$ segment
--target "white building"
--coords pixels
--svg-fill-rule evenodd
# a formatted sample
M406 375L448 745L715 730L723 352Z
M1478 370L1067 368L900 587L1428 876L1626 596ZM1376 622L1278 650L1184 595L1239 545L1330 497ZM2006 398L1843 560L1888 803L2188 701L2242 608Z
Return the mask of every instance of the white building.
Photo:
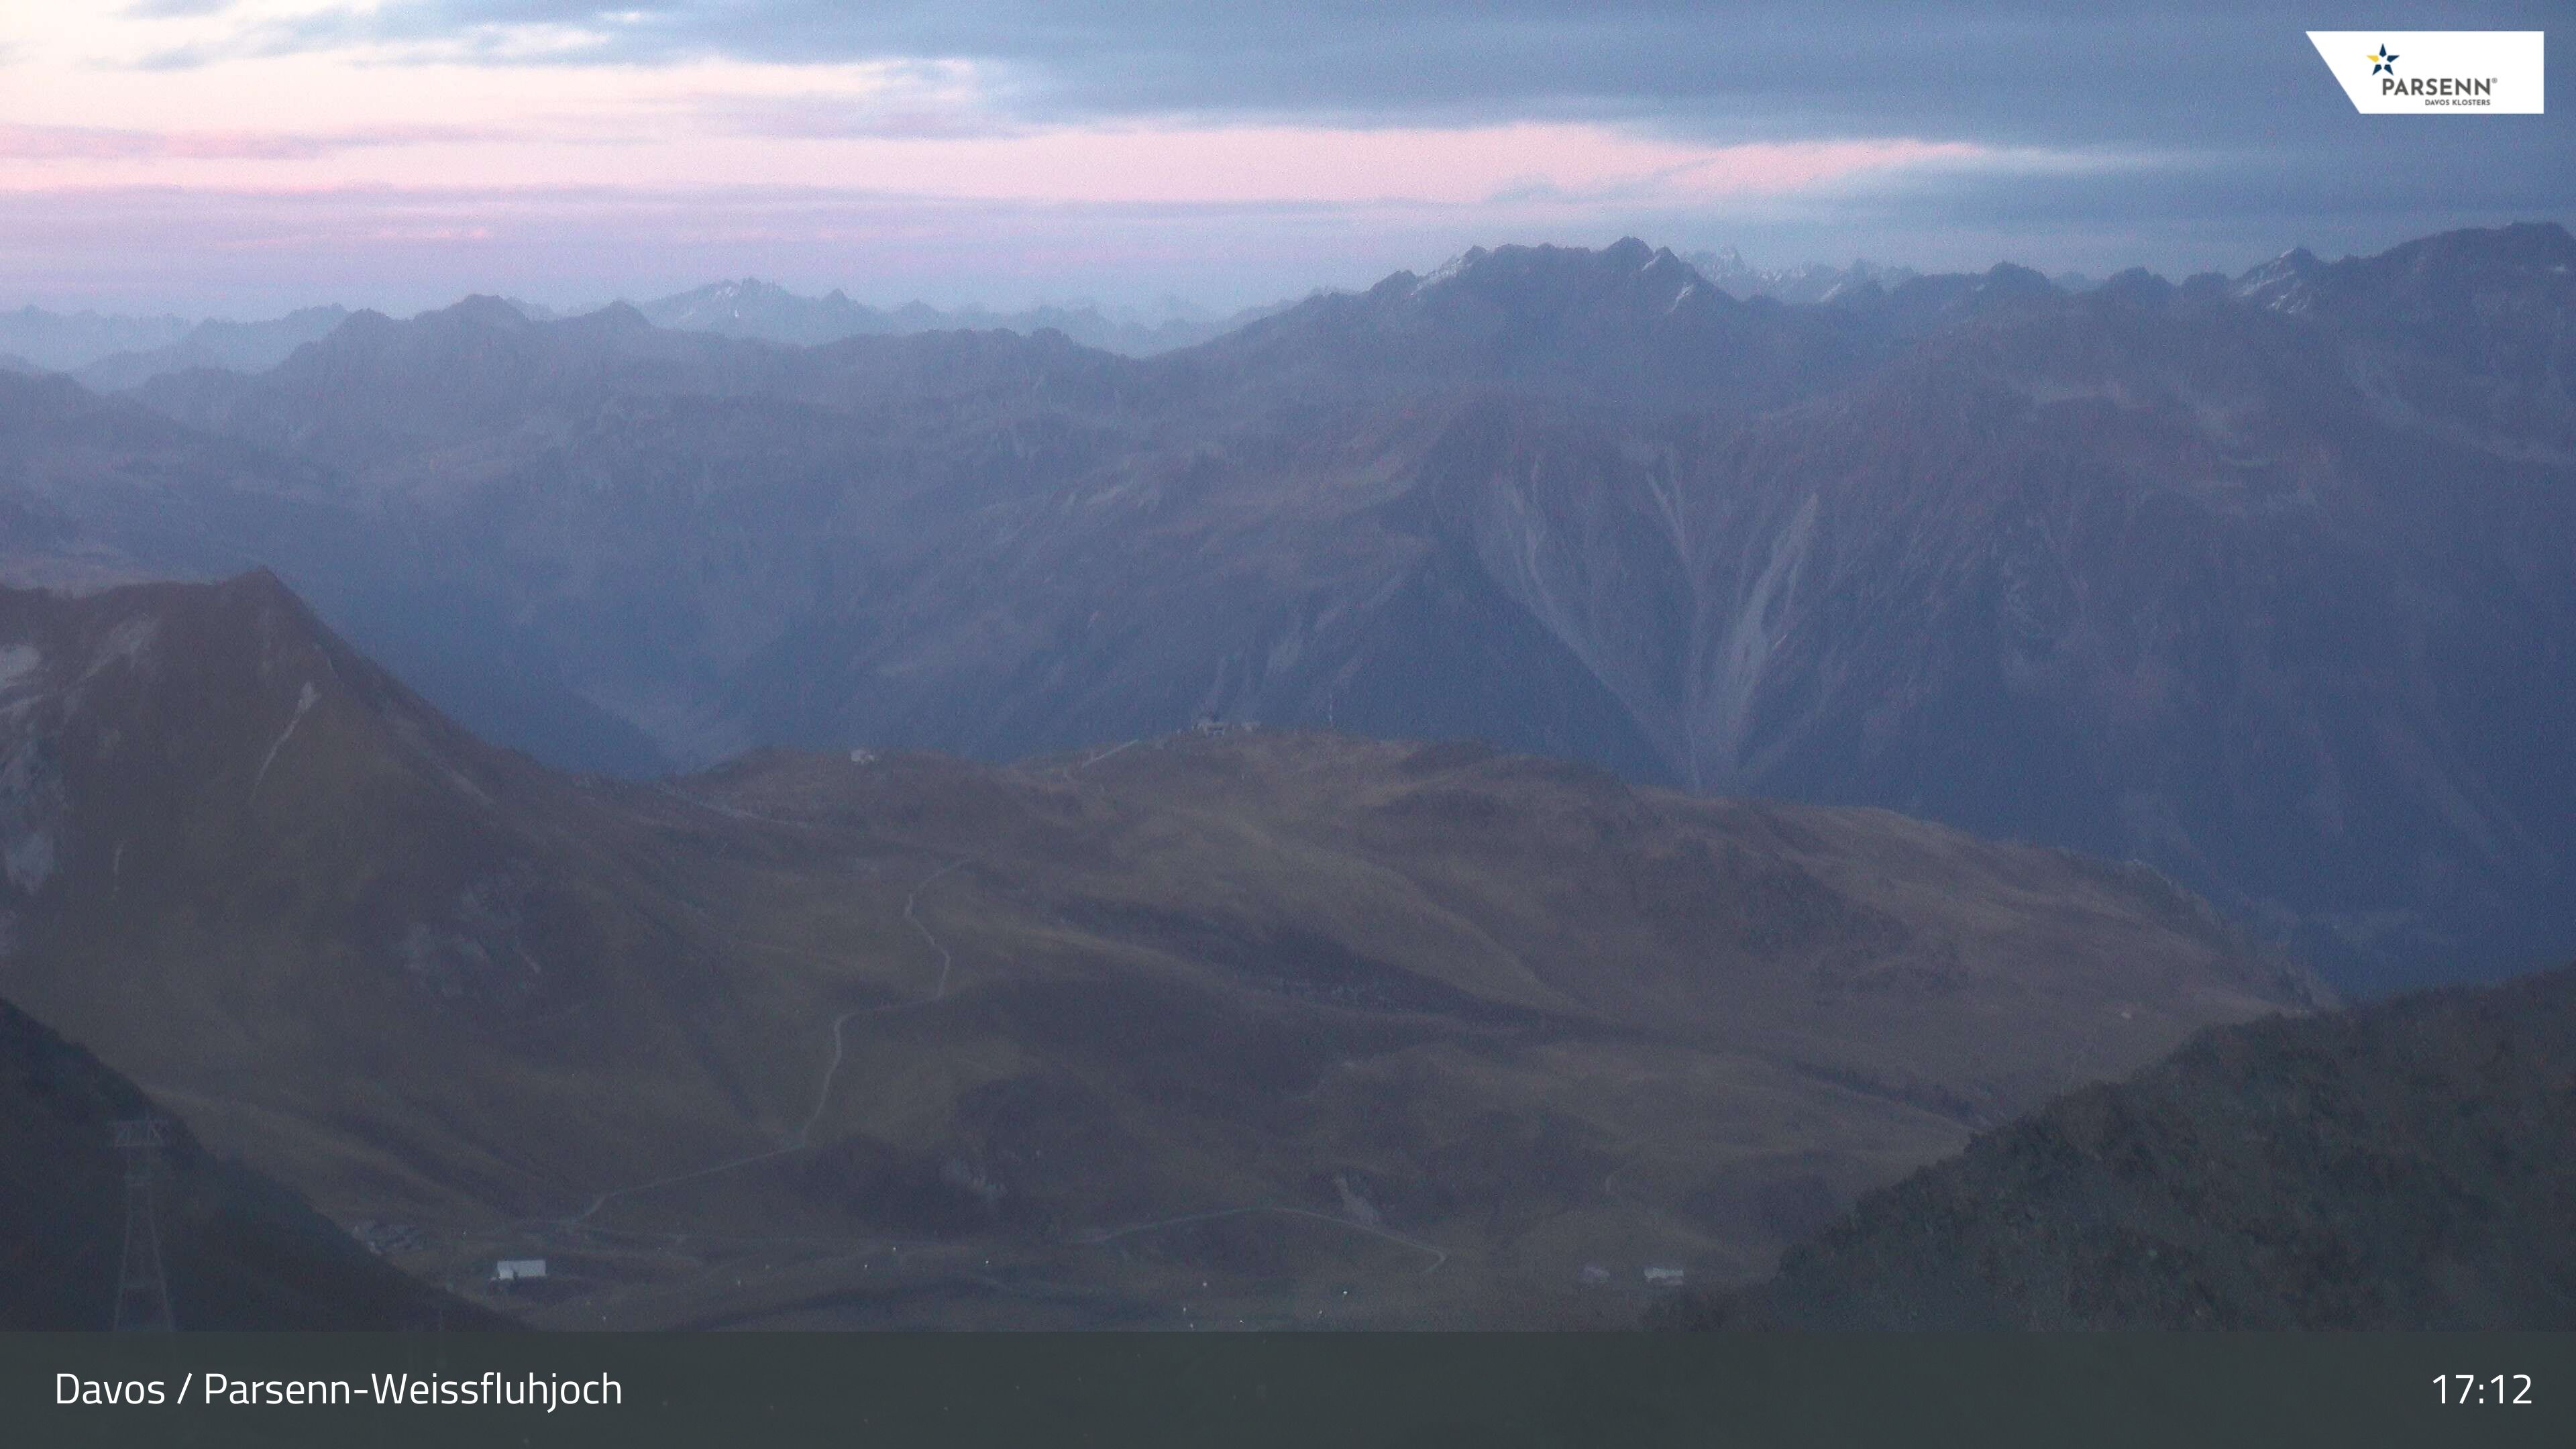
M492 1280L500 1285L525 1280L543 1280L547 1275L547 1260L537 1259L500 1260L496 1262Z

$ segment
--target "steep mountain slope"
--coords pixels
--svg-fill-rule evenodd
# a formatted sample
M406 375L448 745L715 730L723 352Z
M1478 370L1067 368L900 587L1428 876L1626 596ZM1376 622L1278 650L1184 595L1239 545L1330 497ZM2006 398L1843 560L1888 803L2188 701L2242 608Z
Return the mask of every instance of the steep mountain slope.
M562 1162L606 1171L629 1138L683 1145L729 1133L735 1067L759 1029L683 937L677 941L600 851L567 845L588 835L579 792L519 757L483 747L335 639L269 574L219 587L153 585L77 599L18 593L7 600L7 754L0 760L10 995L31 1013L89 1044L194 1121L229 1110L299 1114L313 1121L401 1119L400 1139L334 1138L355 1173L422 1174L449 1192L483 1189L516 1111L494 1098L513 1080L537 1092L617 1066L660 1087L584 1103L585 1120L604 1140ZM580 1008L576 1022L533 1053L492 1035L494 1027ZM387 1097L435 1082L428 1100Z
M2576 402L2571 402L2567 377L2576 360L2576 325L2571 325L2569 299L2576 291L2576 243L2557 225L2523 224L2490 231L2451 233L2415 241L2376 256L2323 263L2302 250L2239 278L2233 292L2243 301L2276 313L2323 321L2343 339L2347 373L2381 418L2396 429L2426 433L2473 448L2563 465L2576 450Z
M381 543L382 520L328 470L251 446L194 432L123 398L97 398L67 379L0 377L0 571L17 584L82 590L166 576L221 577L260 565L335 580L334 608L401 650L409 667L456 707L529 747L628 769L650 769L660 756L634 728L575 693L541 644L513 635L505 618L454 592L434 614L408 607L413 580L364 563ZM212 389L240 384L233 373L200 373L200 383Z
M2431 238L2368 260L2283 259L2234 282L2127 274L2077 297L2024 268L1854 285L1820 306L1737 300L1646 245L1475 250L1437 273L1307 302L1196 349L1140 361L1005 332L858 338L811 350L653 329L629 308L543 325L490 298L402 323L364 315L259 379L204 372L158 380L138 395L236 461L158 464L174 480L258 463L331 485L271 517L258 554L475 727L592 769L700 765L755 744L942 748L995 759L1168 731L1207 715L1405 737L1467 733L1662 783L1899 808L1976 830L2149 861L2372 989L2453 971L2496 973L2565 951L2576 934L2576 724L2553 703L2576 689L2576 365L2576 240L2540 225ZM31 564L98 553L187 568L220 530L153 539L130 512L91 521L58 489L28 527Z
M1701 1322L1810 1328L1923 1329L2240 1329L2565 1330L2576 1326L2576 1162L2565 1149L2576 1128L2576 968L2480 990L2454 989L2340 1013L2214 1030L2130 1081L2082 1089L1861 1203L1851 1216L1790 1255L1780 1275L1758 1291L1701 1310Z
M129 580L169 573L232 573L249 566L281 537L313 541L322 553L337 554L354 545L343 503L320 469L187 429L125 399L99 398L66 377L0 375L0 554L16 581L65 584Z
M555 1323L1540 1322L1630 1311L1580 1283L1582 1265L1683 1262L1720 1281L1744 1280L1831 1208L2073 1082L2129 1069L2202 1025L2312 1004L2316 988L2152 872L1975 840L1888 814L1690 799L1472 745L1421 746L1262 731L1151 740L1001 769L937 757L767 754L658 786L565 778L474 741L324 630L272 577L144 587L80 598L0 593L0 835L11 995L136 1078L217 1144L288 1180L337 1217L418 1224L428 1245L405 1265L462 1282L498 1256L547 1255L559 1270L539 1318Z
M126 1165L113 1145L114 1124L154 1114L154 1106L133 1085L5 1002L0 1002L0 1178L9 1185L0 1195L0 1328L16 1331L98 1330L112 1325L126 1213ZM494 1315L402 1276L273 1180L208 1154L184 1125L166 1121L151 1192L167 1287L177 1326L191 1330L390 1330L498 1326Z
M2523 336L2576 318L2566 274L2498 262L2524 293L2493 289L2438 329L2452 336L2491 313L2510 386L2471 441L2465 408L2443 401L2491 361L2379 366L2380 339L2194 297L2046 299L1955 325L1845 395L1679 443L1670 462L1622 457L1598 428L1500 409L1438 484L1452 526L1475 536L1484 572L1587 662L1694 785L1891 805L1979 829L2151 860L2349 965L2355 976L2468 950L2508 963L2564 947L2576 840L2576 724L2542 702L2576 690L2576 493L2556 420L2565 374Z

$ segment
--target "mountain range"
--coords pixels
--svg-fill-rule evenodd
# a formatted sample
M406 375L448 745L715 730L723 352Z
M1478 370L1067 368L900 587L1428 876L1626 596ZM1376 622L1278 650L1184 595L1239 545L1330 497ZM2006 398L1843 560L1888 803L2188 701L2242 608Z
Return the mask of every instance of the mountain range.
M943 310L918 301L888 310L854 302L837 289L820 297L804 296L752 277L716 283L635 305L655 326L804 346L863 336L966 330L1060 331L1079 344L1137 357L1194 345L1289 306L1286 302L1218 315L1171 301L1160 311L1132 308L1106 310L1094 303L1045 304L1009 312L974 305ZM159 376L202 368L257 374L274 367L304 344L323 338L350 315L350 309L334 304L302 308L277 318L253 321L53 312L31 306L0 314L0 371L67 373L96 391L111 392L132 388ZM578 314L523 300L505 299L510 307L532 321L552 322Z
M655 326L813 347L853 337L965 330L1002 330L1026 335L1051 329L1082 345L1131 356L1144 356L1194 345L1286 308L1286 303L1243 309L1229 315L1208 314L1175 306L1160 316L1130 311L1112 316L1093 304L1044 305L1008 312L973 306L945 310L917 302L887 310L852 301L838 288L820 297L804 296L754 277L721 282L636 305Z
M244 322L217 319L200 322L177 339L157 347L112 353L74 368L71 374L86 386L102 392L122 390L171 373L205 367L253 374L274 367L303 345L326 336L349 316L348 309L335 305L304 308L273 320Z
M0 314L0 370L23 372L63 371L98 391L117 391L165 374L203 367L256 373L277 365L302 345L325 336L350 314L345 307L329 305L304 308L275 319L247 322L219 319L192 322L176 317L127 317L92 313L58 314L31 307Z
M11 311L0 311L0 354L9 354L30 368L69 372L115 353L146 351L179 342L196 323L176 315L138 316L99 313L93 310L62 314L30 305Z
M474 1285L498 1258L546 1257L549 1279L507 1305L542 1326L1631 1322L1652 1266L1742 1284L1844 1204L2070 1085L2133 1069L2205 1025L2326 1004L2331 994L2152 870L1976 839L1881 811L1695 798L1485 746L1215 727L1001 767L930 754L759 752L708 772L649 783L564 775L476 739L333 634L271 574L213 584L0 593L0 986L29 1015L95 1051L219 1150L285 1182L340 1224L402 1224L393 1261L431 1281Z
M993 760L1161 734L1206 716L1406 738L1470 735L1660 784L1899 809L1973 830L2151 863L2365 991L2546 961L2576 935L2576 725L2557 704L2576 690L2574 240L2543 223L2446 235L2331 264L2296 252L2233 279L2122 274L2079 296L2026 269L1858 283L1815 305L1733 297L1665 250L1483 248L1361 293L1320 295L1191 349L1124 359L1054 333L936 332L799 347L661 328L631 307L546 323L490 298L401 322L361 312L265 374L173 373L115 400L0 376L0 518L12 577L65 583L273 565L335 621L472 726L563 765L635 774L705 765L752 746L946 748Z

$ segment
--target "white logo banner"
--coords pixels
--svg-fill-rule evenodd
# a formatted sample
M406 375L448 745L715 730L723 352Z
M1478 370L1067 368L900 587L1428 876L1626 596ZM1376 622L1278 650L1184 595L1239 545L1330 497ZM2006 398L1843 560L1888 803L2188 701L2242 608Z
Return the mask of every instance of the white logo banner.
M2543 31L2331 31L2306 34L2358 110L2366 114L2538 114L2543 112Z

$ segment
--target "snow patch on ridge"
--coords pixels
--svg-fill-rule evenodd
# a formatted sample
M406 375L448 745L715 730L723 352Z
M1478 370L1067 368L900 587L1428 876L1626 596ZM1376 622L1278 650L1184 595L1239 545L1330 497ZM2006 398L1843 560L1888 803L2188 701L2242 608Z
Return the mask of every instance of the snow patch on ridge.
M270 747L254 780L253 792L256 792L281 750L302 720L320 697L316 686L309 680L302 685L295 711L285 728Z
M137 663L143 659L158 636L159 622L150 616L137 616L121 621L109 631L80 680L82 684L118 662Z

